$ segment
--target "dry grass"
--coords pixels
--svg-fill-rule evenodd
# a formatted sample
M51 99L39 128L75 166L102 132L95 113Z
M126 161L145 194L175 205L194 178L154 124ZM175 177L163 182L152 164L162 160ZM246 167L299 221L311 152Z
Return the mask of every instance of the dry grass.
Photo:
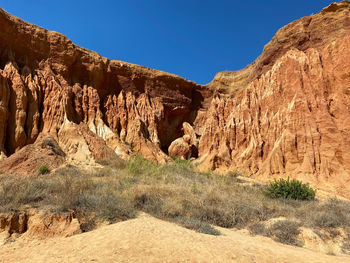
M248 226L250 233L254 235L261 235L273 238L274 240L285 244L297 246L303 246L302 242L298 240L298 236L300 233L299 226L301 224L294 221L288 220L281 220L276 222L269 227L267 227L261 222L257 222L252 224Z
M128 200L121 196L121 192L118 189L117 182L108 181L101 181L95 180L92 176L80 174L75 167L66 167L52 175L45 175L29 177L16 177L4 176L0 177L0 212L8 212L21 210L27 207L33 207L55 212L75 211L85 223L89 217L92 221L99 219L111 222L133 218L137 215L132 203Z
M342 245L342 249L343 253L348 254L350 255L350 232L343 241Z
M284 220L280 220L282 221L278 221L268 228L267 232L267 236L271 237L275 240L282 243L292 245L298 246L302 246L303 245L297 238L300 233L299 226L301 224L294 222L296 221Z
M299 223L293 224L289 222L300 222L300 226L304 226L316 229L334 229L338 227L350 229L350 203L331 199L329 202L311 201L283 200L270 199L265 195L263 186L255 185L249 186L241 184L235 176L229 175L225 176L209 173L202 173L194 172L189 161L176 161L170 164L159 166L138 156L123 166L112 164L92 174L81 174L77 168L70 166L58 170L50 175L35 176L28 178L15 178L4 175L0 176L0 210L4 211L19 210L26 206L45 208L54 211L74 211L79 215L86 231L93 228L97 220L102 220L110 222L132 218L137 215L137 211L143 211L159 218L172 221L200 232L218 234L216 230L211 228L209 224L229 228L249 228L252 233L270 236L281 242L290 244L299 245L295 238L298 232ZM289 220L267 230L263 228L261 222L277 217L284 217ZM282 236L285 231L288 235Z

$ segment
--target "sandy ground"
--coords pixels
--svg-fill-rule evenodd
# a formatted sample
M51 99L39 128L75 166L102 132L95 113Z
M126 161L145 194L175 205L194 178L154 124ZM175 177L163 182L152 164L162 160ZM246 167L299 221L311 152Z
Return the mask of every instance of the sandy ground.
M340 263L350 262L350 257L341 257L324 255L306 249L289 246L278 243L264 237L253 237L240 231L224 229L218 229L224 234L220 236L214 236L197 233L168 222L159 220L147 215L143 215L136 219L102 227L93 231L66 238L56 238L45 240L27 240L21 237L15 242L0 245L0 263L21 262L49 263L54 262L266 262L270 263L275 262L325 262Z

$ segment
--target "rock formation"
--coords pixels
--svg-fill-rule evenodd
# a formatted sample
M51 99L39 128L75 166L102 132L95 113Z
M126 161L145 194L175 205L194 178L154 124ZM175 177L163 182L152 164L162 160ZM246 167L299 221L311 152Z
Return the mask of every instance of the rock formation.
M189 123L185 122L183 124L183 133L184 133L183 137L177 139L171 143L168 150L169 156L175 157L179 157L183 159L197 158L198 156L198 144L197 135L192 127Z
M221 170L236 169L240 170L245 174L255 175L258 179L267 179L290 176L299 178L325 190L333 190L345 196L350 196L350 156L348 150L350 146L349 106L350 100L350 2L344 1L323 9L321 13L294 22L278 31L270 43L266 45L263 54L249 67L239 72L220 74L207 86L225 92L214 97L206 114L205 122L199 120L198 127L204 127L200 133L198 162L202 167ZM246 79L242 80L243 74Z
M34 26L8 14L0 10L0 131L0 158L4 159L0 169L11 170L5 163L31 145L39 145L43 138L51 137L64 153L64 159L69 162L92 163L96 160L120 157L124 159L133 154L139 153L151 160L162 163L172 160L168 157L195 158L199 169L210 169L222 171L237 170L260 179L268 179L288 176L302 179L320 188L350 197L350 108L350 1L329 5L318 14L295 21L279 30L256 61L241 71L218 73L212 82L204 87L171 74L120 61L112 61L75 45L63 35Z
M77 218L71 212L50 214L46 213L38 212L34 210L29 211L19 212L13 212L2 214L0 214L0 232L5 235L5 240L8 240L14 236L18 236L24 234L24 238L48 239L47 238L60 236L64 237L68 237L77 234L82 233L81 226Z
M88 162L103 158L108 158L115 153L124 158L132 153L139 152L149 159L160 162L170 160L166 153L171 142L181 135L182 122L193 122L205 97L210 98L210 92L192 82L171 74L119 61L111 61L75 45L63 35L34 26L8 14L0 10L0 24L2 28L0 35L0 147L1 158L17 153L21 148L34 142L45 135L52 137L67 154L68 160L80 162ZM105 143L111 150L96 154Z

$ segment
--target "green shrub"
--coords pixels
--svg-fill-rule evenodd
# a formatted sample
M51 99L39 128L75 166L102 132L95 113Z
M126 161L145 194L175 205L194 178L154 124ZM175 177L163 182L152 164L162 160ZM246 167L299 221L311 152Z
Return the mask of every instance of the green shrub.
M42 175L50 173L50 170L48 166L46 165L42 165L44 166L40 166L38 170L40 172L38 173Z
M315 198L316 191L307 184L305 184L300 181L295 179L291 180L288 178L287 180L281 178L281 179L270 182L266 188L266 195L272 198L294 199L297 200L314 200Z

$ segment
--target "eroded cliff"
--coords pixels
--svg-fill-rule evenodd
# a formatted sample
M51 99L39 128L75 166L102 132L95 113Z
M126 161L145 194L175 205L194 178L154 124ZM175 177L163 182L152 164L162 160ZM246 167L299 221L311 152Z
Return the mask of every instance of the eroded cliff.
M205 122L200 121L197 130L200 135L198 164L203 167L222 170L239 168L245 174L255 175L258 179L267 179L290 176L299 178L327 191L334 191L350 197L350 156L348 150L350 146L349 136L350 70L350 2L344 1L325 8L319 14L296 21L278 31L270 43L265 46L263 54L251 65L240 72L227 72L218 74L208 88L217 89L216 94L206 115Z
M305 180L320 188L350 197L350 138L350 72L350 1L333 4L314 16L305 17L280 29L255 62L241 71L219 73L210 84L203 87L175 75L120 61L112 61L75 45L63 35L34 26L8 14L1 10L0 15L0 136L1 169L9 170L13 163L29 159L30 145L41 145L47 138L57 141L66 161L76 163L88 163L107 158L125 158L138 152L150 160L165 162L170 160L169 155L184 158L195 158L199 169L228 170L238 170L261 179L291 176Z
M184 121L193 122L204 99L210 97L210 93L194 83L175 75L119 61L111 61L75 45L63 35L34 26L8 14L1 10L0 15L1 32L0 40L0 152L2 157L9 156L25 146L34 142L44 136L50 136L57 140L64 151L74 159L87 162L93 154L94 148L82 131L90 130L97 136L103 138L107 145L119 155L125 156L133 152L139 152L150 159L163 162L169 159L166 154L168 147L172 141L181 135L181 128Z

